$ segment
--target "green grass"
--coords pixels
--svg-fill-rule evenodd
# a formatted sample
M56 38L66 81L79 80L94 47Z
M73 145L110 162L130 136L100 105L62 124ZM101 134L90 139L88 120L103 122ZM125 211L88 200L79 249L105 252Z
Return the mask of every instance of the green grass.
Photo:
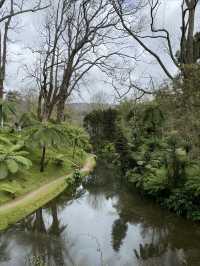
M49 175L48 177L47 171L43 178L44 183L46 182L47 184L41 188L39 187L41 184L41 180L38 180L38 176L33 178L34 174L31 171L32 181L27 182L32 188L34 194L29 194L25 195L20 199L4 205L0 208L0 230L4 230L4 229L22 219L44 205L60 194L62 192L71 184L71 180L73 180L73 173L71 170L71 174L67 175L65 173L65 177L55 178L55 177L50 179L54 180L50 182ZM86 174L94 168L95 164L95 160L93 156L86 155L88 156L84 156L83 164L87 162L89 164L88 168L81 172L82 176ZM64 169L57 171L57 177L59 174L63 176ZM37 182L37 189L34 191L35 183L33 182ZM26 191L26 184L24 187L24 191ZM70 165L68 169L70 171ZM50 170L52 170L50 166ZM21 192L22 194L23 188ZM47 182L48 179L48 184Z
M11 225L25 217L44 205L57 196L65 189L67 188L68 184L66 179L59 179L57 183L50 187L46 193L40 193L37 197L26 200L19 204L14 208L8 208L3 211L0 211L0 230L4 230L5 229L10 225Z
M72 157L72 152L70 149L67 151L65 151L65 161L63 166L57 166L54 164L49 162L46 167L44 172L42 174L39 170L39 157L36 151L30 155L32 155L33 166L28 170L24 170L9 178L0 181L0 205L1 205L13 199L13 197L18 197L36 189L41 186L59 177L64 176L72 172L75 167L74 163L78 165L82 166L86 158L87 154L77 149L77 153L74 159ZM1 189L7 187L14 193L12 193L1 191Z

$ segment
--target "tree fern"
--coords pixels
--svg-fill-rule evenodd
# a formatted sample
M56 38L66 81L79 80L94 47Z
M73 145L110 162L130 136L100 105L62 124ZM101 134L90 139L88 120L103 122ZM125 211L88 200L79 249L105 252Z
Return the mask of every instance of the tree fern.
M28 155L28 151L22 150L24 146L22 142L16 144L12 144L12 142L8 141L6 141L6 138L1 138L0 143L2 139L4 139L3 140L5 144L4 145L0 145L0 179L2 179L6 178L9 174L13 174L17 173L20 169L21 167L25 167L27 170L32 165L31 161L27 158L25 157Z
M66 134L61 125L55 124L48 122L41 122L31 127L27 128L26 133L28 137L27 141L28 145L32 146L32 147L36 146L40 148L41 150L40 171L43 172L44 170L46 156L46 152L47 148L52 147L57 147L63 145L66 141Z
M9 102L2 99L0 99L0 118L1 128L5 127L4 126L4 124L8 117L8 114L11 113L15 115L16 113L16 111L13 104Z

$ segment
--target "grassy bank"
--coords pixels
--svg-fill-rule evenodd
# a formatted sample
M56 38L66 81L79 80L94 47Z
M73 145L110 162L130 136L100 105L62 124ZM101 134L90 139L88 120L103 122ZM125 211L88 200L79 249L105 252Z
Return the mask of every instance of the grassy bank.
M13 224L22 219L36 210L57 196L67 188L73 181L73 172L66 176L57 178L56 180L50 181L37 189L31 192L27 193L27 194L5 204L0 207L0 230L5 230L8 226ZM85 162L80 172L84 175L89 173L94 168L95 164L95 160L93 156L88 156L85 160Z
M14 175L9 178L4 180L0 180L0 206L5 203L10 201L32 191L45 184L56 179L56 178L66 175L66 173L70 173L78 166L82 167L87 157L87 153L77 151L77 155L72 159L72 152L69 148L68 152L65 151L65 157L63 165L57 165L54 163L49 163L47 164L44 172L42 174L39 170L39 157L34 154L31 154L33 164L30 170L23 169Z

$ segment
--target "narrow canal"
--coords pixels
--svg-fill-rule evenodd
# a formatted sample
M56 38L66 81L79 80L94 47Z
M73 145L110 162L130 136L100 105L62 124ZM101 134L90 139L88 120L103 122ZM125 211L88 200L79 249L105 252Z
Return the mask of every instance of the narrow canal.
M181 265L200 266L200 225L190 222L178 217L171 213L162 209L154 203L149 200L143 198L136 192L129 190L121 184L118 171L110 168L100 163L92 176L82 185L77 190L72 197L66 192L43 208L0 234L0 266L21 266L25 265L44 266L135 266L143 265L148 266L177 266Z

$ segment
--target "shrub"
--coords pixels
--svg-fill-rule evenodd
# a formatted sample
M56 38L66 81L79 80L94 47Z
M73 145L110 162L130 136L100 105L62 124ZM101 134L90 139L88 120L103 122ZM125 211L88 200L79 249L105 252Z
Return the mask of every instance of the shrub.
M146 174L144 178L143 186L145 191L149 194L153 196L159 196L161 192L167 189L168 188L168 184L167 171L165 167L161 167L163 168L156 169L152 171L152 167L151 169L151 173Z
M193 213L195 210L195 208L193 202L193 195L188 194L184 189L175 189L171 194L169 197L162 201L162 205L173 211L178 215L182 215L188 217L186 218L191 218Z
M65 155L63 154L57 154L54 153L50 155L49 158L51 162L52 162L57 166L63 166L63 165L65 161L64 158L65 160Z
M9 141L6 143L4 139L5 144L4 145L0 145L0 179L2 179L6 178L9 174L13 174L17 173L20 169L24 167L24 168L29 169L32 164L32 162L27 158L28 152L24 150L23 151L24 146L24 142L20 142L16 144L13 144ZM1 140L2 142L2 137Z
M185 186L187 188L188 192L189 193L193 194L196 197L200 197L200 166L196 164L192 164L186 168L186 174L187 178Z

